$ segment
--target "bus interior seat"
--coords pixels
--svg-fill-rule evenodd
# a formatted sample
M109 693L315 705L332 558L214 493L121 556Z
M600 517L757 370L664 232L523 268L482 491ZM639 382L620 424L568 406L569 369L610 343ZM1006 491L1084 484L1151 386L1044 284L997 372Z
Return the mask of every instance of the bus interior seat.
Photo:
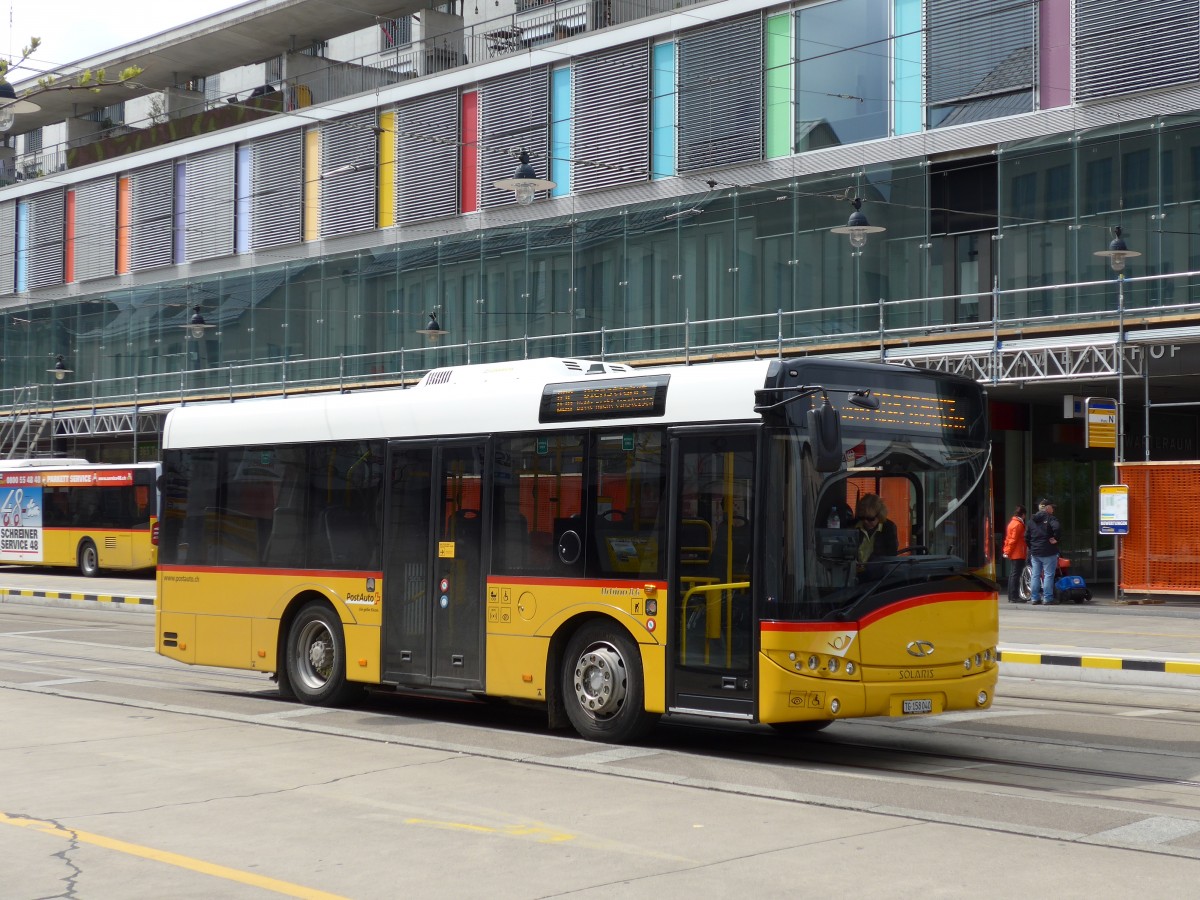
M689 518L681 521L679 528L679 558L681 564L689 566L707 566L711 560L712 554L712 527L706 520Z
M531 538L527 519L518 508L505 506L498 522L497 532L493 545L493 560L507 571L521 571L527 568L529 564Z
M321 518L322 533L328 547L330 563L336 566L344 566L350 568L360 568L370 565L374 555L370 529L361 511L348 507L328 507L322 511Z
M273 525L264 549L264 564L271 565L301 566L305 564L304 514L302 509L293 507L276 507L273 513Z

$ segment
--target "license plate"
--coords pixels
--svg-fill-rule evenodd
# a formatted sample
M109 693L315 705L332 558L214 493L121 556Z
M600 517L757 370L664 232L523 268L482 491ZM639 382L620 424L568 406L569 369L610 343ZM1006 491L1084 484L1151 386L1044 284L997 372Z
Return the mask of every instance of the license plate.
M933 710L933 704L931 699L911 699L902 701L902 714L916 714L931 713Z

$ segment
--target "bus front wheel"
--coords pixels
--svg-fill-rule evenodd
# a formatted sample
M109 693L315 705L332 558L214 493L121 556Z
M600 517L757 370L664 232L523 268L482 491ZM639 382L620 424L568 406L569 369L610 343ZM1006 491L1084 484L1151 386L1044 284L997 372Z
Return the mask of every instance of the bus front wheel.
M324 603L312 602L300 609L290 626L286 647L286 683L292 694L304 704L323 706L338 706L349 702L362 688L346 680L346 653L341 621L333 610Z
M78 553L78 567L81 574L86 577L95 577L99 572L98 552L94 542L86 538L80 545Z
M657 718L645 712L644 680L638 646L628 634L615 625L600 621L586 623L569 640L564 657L562 676L562 694L570 722L580 735L589 740L617 743L634 741L648 733Z

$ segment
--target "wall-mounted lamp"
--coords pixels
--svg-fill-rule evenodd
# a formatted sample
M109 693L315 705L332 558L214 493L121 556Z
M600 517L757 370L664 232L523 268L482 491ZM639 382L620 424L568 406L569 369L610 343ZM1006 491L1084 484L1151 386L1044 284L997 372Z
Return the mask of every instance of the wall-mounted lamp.
M30 101L16 98L15 90L9 82L0 80L0 132L8 131L13 125L17 114L25 114L40 111L40 106Z
M63 381L68 374L73 374L73 370L66 367L63 355L59 354L53 367L46 371L53 375L56 381Z
M552 190L557 186L555 182L547 179L539 178L531 164L527 150L521 149L519 156L519 166L512 178L496 180L493 185L500 190L512 191L520 205L530 205L533 201L535 194L539 192Z
M423 329L418 329L417 333L424 335L431 343L437 343L448 331L442 328L435 311L429 314L429 319L426 325Z
M199 340L203 338L206 330L217 326L207 324L201 313L201 307L198 305L193 307L194 313L190 320L183 326L187 331L188 336L194 339Z
M868 235L886 232L886 227L870 225L865 215L861 210L862 200L856 196L852 202L854 209L845 225L831 228L831 233L848 235L851 245L855 250L860 249L865 245Z
M1106 250L1095 251L1094 255L1108 258L1110 266L1114 273L1121 274L1124 270L1128 259L1139 257L1143 255L1138 251L1131 251L1122 237L1122 229L1117 225L1114 229L1114 238Z

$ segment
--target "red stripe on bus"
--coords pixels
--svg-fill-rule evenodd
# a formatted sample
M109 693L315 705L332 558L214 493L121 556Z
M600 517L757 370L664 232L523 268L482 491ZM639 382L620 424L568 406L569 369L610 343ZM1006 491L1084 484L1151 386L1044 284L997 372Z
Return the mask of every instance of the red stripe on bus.
M126 534L135 535L146 534L150 529L150 525L143 527L131 529L124 529L89 526L43 526L43 531L66 532L84 532L97 535L119 535Z
M382 572L361 570L291 569L256 567L232 567L214 566L194 567L179 565L165 565L161 564L157 567L159 572L197 574L275 575L302 576L312 579L329 578L348 578L353 577L382 579Z
M495 575L487 577L487 584L505 585L522 584L593 588L614 587L626 587L635 586L640 588L646 585L653 585L656 589L665 591L667 587L666 582L631 579L619 581L590 579L562 578L539 576L503 576Z
M764 620L761 624L761 630L765 632L814 632L858 630L891 615L921 606L944 602L960 602L977 601L990 599L991 594L981 593L942 594L911 598L893 603L871 612L861 619L842 622L819 621L813 622L794 622L771 620Z

